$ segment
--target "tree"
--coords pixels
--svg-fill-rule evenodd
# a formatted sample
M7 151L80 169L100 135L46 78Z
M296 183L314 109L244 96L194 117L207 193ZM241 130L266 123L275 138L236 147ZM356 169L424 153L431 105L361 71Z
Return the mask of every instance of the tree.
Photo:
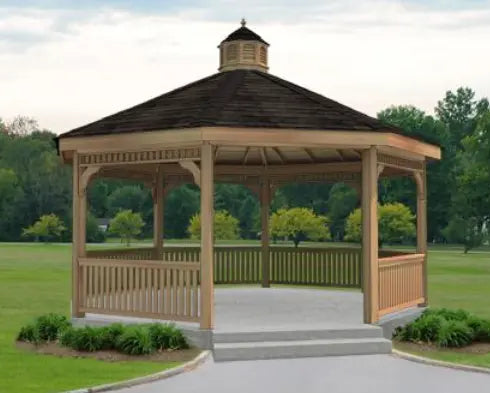
M477 124L473 133L462 140L463 149L458 155L460 167L460 172L457 178L457 186L453 194L452 218L443 232L445 238L449 241L463 244L465 253L472 249L481 245L486 236L486 231L490 224L490 171L490 110L480 115Z
M354 210L358 203L358 196L356 190L342 183L336 183L330 190L330 191L327 203L328 211L328 216L330 223L330 230L335 241L336 240L342 240L344 236L345 221L348 215Z
M486 236L485 229L480 226L476 219L472 218L463 218L460 216L453 216L449 222L448 226L443 231L445 238L450 242L463 244L464 248L464 254L468 253L468 251L481 245Z
M61 236L62 232L66 230L66 228L63 224L61 220L54 214L50 214L41 216L33 225L23 230L23 236L30 237L41 238L43 241L48 242Z
M39 128L37 121L35 119L25 116L21 116L17 116L11 121L6 124L7 133L18 136L26 136L38 130Z
M226 211L222 210L215 212L214 217L214 236L216 240L234 240L239 239L239 221L234 217ZM195 214L190 220L188 228L188 232L192 239L201 239L201 221L200 214Z
M325 240L330 238L330 234L326 217L317 215L311 209L305 208L294 208L290 209L280 209L270 217L270 232L273 237L291 237L296 248L301 241L308 239L316 241L321 240Z
M120 236L121 237L121 241L125 241L127 246L129 246L132 238L140 234L144 223L140 213L134 213L130 210L123 210L118 212L114 218L110 222L109 227L109 231Z
M385 243L400 243L405 240L412 240L416 234L416 230L414 222L415 218L408 207L400 203L391 203L383 205L378 205L378 221L379 225L378 242L380 247ZM345 230L346 235L344 240L359 242L362 240L362 222L361 209L358 208L351 213L347 219Z

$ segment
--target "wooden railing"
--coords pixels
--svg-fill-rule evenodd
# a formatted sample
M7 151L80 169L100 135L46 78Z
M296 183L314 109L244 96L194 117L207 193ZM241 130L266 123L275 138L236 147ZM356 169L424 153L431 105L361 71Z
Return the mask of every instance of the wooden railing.
M270 261L270 271L271 283L316 285L321 286L354 287L360 287L362 274L361 269L361 248L309 248L275 247L271 248Z
M90 258L116 259L135 260L150 260L154 259L154 247L146 247L144 248L131 248L109 249L105 249L91 250L87 251L87 257Z
M280 247L272 246L270 250L270 283L277 284L360 287L362 274L361 253L361 248L332 248ZM235 284L260 283L262 278L262 259L261 248L256 246L216 246L214 250L214 282L218 284ZM180 262L198 262L200 258L200 246L165 246L159 259L165 261ZM89 252L87 257L96 258L144 260L153 254L153 248L141 248L139 249L117 250L98 250Z
M379 314L380 316L420 304L424 302L423 283L423 266L425 262L425 254L408 254L389 257L379 258Z
M134 316L187 321L199 321L199 278L200 264L195 262L166 262L146 260L138 260L122 259L121 253L113 258L109 256L97 258L92 257L79 259L80 297L80 311L85 312Z

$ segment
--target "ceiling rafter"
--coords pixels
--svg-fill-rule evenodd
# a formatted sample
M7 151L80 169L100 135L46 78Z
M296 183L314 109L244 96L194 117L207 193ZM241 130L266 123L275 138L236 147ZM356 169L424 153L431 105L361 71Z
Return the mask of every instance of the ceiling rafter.
M275 153L276 153L280 160L282 164L285 164L287 160L285 158L279 149L280 148L274 147L272 148Z
M245 165L247 161L250 151L250 147L248 145L245 150L245 151L242 161L242 165Z
M264 165L265 166L269 165L268 164L267 158L265 150L265 147L261 147L263 148L259 148L261 158Z
M304 152L306 153L309 158L310 162L312 163L316 162L316 159L312 151L308 148L304 148Z

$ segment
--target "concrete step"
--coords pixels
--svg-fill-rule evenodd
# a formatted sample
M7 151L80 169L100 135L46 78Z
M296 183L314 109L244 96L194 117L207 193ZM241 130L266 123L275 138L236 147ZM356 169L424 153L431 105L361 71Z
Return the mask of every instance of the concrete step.
M285 341L321 340L326 339L345 339L368 338L383 338L383 331L381 327L369 325L363 326L352 326L318 329L280 330L276 329L272 330L259 330L229 331L215 331L213 335L213 343L219 343L256 342Z
M355 339L324 339L281 341L255 342L215 343L213 353L215 361L258 360L267 359L290 358L335 356L349 355L382 354L391 353L392 345L391 341L383 338L357 338Z

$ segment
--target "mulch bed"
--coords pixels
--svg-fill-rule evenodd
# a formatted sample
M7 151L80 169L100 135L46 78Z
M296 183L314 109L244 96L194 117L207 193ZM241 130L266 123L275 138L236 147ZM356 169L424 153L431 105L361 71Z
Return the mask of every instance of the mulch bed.
M432 344L424 343L418 343L404 342L396 341L395 345L402 349L424 352L447 352L460 353L477 354L485 355L490 353L490 343L474 343L470 345L460 348L440 348Z
M90 352L78 351L65 347L61 346L54 342L41 344L37 345L25 342L17 342L16 346L21 349L43 354L47 354L62 357L89 358L94 358L100 360L111 362L126 361L141 361L164 362L186 362L195 358L201 351L197 348L169 351L161 351L148 355L127 355L113 350Z

